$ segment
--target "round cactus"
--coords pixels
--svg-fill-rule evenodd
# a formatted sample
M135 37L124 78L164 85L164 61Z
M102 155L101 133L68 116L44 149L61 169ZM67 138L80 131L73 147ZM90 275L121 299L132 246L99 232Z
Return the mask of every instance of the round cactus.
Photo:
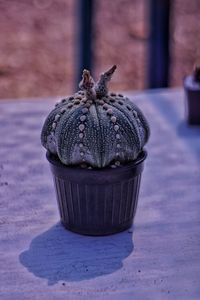
M93 167L100 168L110 165L114 167L119 165L136 159L147 141L150 133L148 124L143 114L137 106L126 97L121 94L109 93L107 86L108 82L111 78L117 66L113 67L101 75L99 81L95 83L88 70L84 70L82 80L79 85L80 90L74 95L60 101L50 113L47 118L44 124L41 135L42 145L52 153L57 155L62 163L66 165L81 165L89 168Z

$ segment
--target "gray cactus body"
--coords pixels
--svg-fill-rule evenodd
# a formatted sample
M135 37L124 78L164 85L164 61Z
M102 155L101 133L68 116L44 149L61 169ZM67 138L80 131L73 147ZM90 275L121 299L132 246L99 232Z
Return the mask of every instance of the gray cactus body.
M87 85L87 90L81 91L73 96L66 98L66 100L60 102L48 116L44 124L41 135L42 145L52 153L57 155L62 163L66 165L79 165L83 164L90 167L102 168L114 163L118 166L129 161L135 160L148 140L150 132L147 121L140 109L127 98L120 95L112 94L107 94L107 89L98 88L98 83L95 90L104 91L101 95L95 98L94 89L89 93ZM93 88L90 81L90 88ZM92 99L90 99L90 94L92 95Z

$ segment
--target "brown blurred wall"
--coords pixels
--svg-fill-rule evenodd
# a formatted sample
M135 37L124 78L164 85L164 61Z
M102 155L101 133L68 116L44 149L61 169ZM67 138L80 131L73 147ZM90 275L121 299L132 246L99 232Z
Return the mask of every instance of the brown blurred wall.
M73 91L76 76L77 58L77 7L77 1L69 0L1 0L0 6L0 98L10 98L44 96L65 95ZM119 66L111 85L114 90L127 90L142 89L146 87L146 81L148 41L148 0L118 0L112 1L100 0L96 2L95 18L94 23L95 27L93 49L95 62L93 75L97 78L98 74L114 63ZM199 43L200 37L200 9L199 0L173 0L172 5L171 30L171 61L170 86L181 86L183 75L190 73L196 60L200 59Z

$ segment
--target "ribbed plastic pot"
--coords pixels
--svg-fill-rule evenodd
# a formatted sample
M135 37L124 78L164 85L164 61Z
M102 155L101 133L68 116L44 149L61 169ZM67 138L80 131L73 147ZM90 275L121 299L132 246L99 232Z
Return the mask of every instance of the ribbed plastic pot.
M144 167L144 161L147 156L147 151L142 151L137 160L126 165L114 169L106 168L98 170L94 169L82 169L74 167L69 167L64 165L53 155L48 152L46 156L49 161L54 180L58 204L62 224L69 230L80 234L89 235L107 235L116 233L128 229L132 224L136 211L142 171Z

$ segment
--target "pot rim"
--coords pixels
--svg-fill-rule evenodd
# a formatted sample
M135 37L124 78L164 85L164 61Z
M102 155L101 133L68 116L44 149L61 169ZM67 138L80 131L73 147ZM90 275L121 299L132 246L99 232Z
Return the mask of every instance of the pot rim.
M82 174L86 173L93 174L107 173L108 175L108 172L113 173L113 172L118 173L128 171L135 168L142 163L146 159L148 154L145 148L139 154L136 160L133 161L119 167L113 168L108 167L100 168L94 168L90 169L86 168L82 168L78 166L68 166L63 164L59 159L59 158L48 151L46 153L46 157L50 164L52 164L57 167L71 171L75 172L76 171L80 172Z

